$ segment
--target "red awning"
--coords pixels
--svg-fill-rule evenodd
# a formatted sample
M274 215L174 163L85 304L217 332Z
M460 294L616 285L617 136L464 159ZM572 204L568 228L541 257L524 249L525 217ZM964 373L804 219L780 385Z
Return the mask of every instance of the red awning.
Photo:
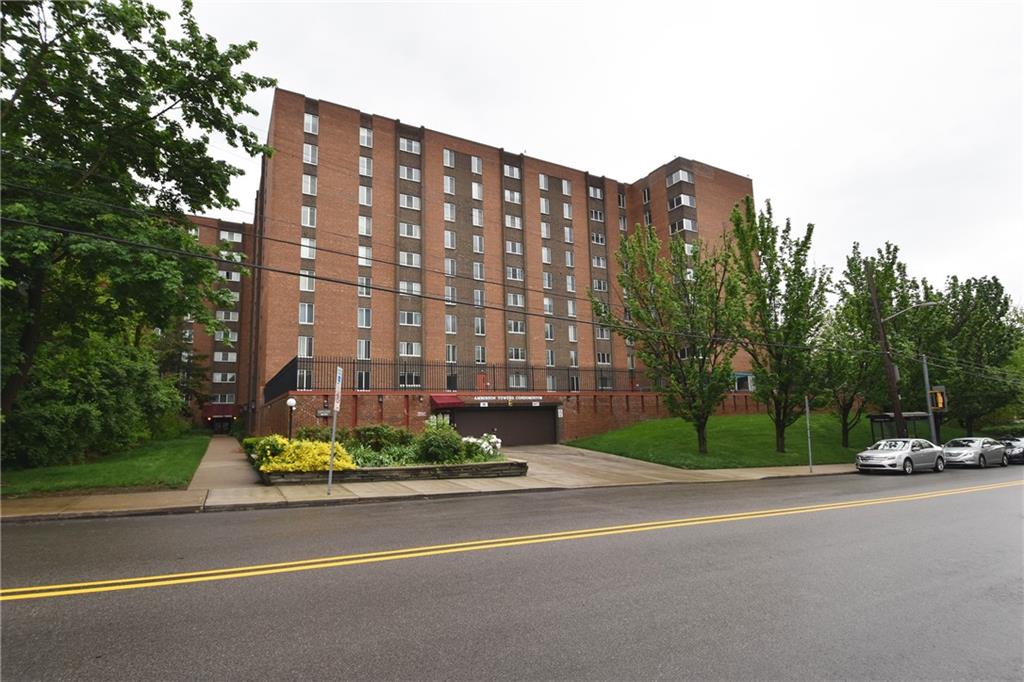
M237 404L213 403L208 403L203 405L202 410L202 416L204 419L221 418L233 418L239 416L241 407Z
M432 407L440 409L464 407L465 405L464 401L458 395L450 394L432 394L430 397Z

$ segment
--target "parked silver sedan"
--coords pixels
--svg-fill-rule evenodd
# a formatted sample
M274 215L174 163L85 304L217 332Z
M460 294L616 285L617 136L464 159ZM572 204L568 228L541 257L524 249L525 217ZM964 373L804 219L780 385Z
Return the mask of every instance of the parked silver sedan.
M913 438L891 438L879 441L857 455L855 463L858 471L863 472L875 470L902 471L908 475L920 468L929 468L936 472L942 472L946 466L942 448L926 440Z
M990 438L974 437L952 439L943 446L943 452L948 464L961 466L970 465L984 468L990 464L998 463L1002 466L1007 466L1009 462L1006 447L1003 443Z

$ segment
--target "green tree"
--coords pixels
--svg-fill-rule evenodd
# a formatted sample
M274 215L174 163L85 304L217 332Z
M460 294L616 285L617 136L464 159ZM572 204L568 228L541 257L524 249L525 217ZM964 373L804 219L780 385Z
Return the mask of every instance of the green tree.
M807 348L818 338L828 309L825 295L831 276L826 269L811 267L808 263L814 226L809 224L803 236L794 238L789 219L781 230L774 224L771 203L766 201L766 210L756 214L752 197L747 197L733 211L731 216L738 258L738 278L741 297L746 309L742 345L750 356L755 377L755 397L766 405L775 429L777 452L785 452L785 429L803 413L803 398L814 389L816 381L816 362Z
M622 294L622 307L614 309L590 293L595 319L633 344L638 357L664 397L670 414L692 423L696 431L699 453L707 454L707 422L733 381L732 360L738 348L733 338L738 331L742 306L735 285L731 244L709 250L699 243L689 254L683 238L669 238L666 257L654 227L638 227L635 233L625 238L615 256L621 270L617 278Z
M182 4L180 39L167 36L167 14L139 0L87 2L3 2L1 24L4 58L0 71L3 177L3 235L2 412L8 416L31 381L41 348L59 352L50 340L80 338L97 333L119 339L127 329L129 343L138 347L148 328L167 328L170 320L190 314L200 322L213 324L206 303L225 303L214 262L136 250L115 243L55 232L44 226L56 226L199 254L211 253L187 232L184 213L235 205L228 184L242 170L210 157L210 136L220 136L254 156L268 151L236 117L257 112L244 101L247 95L274 82L237 69L256 48L253 42L222 48L196 25L189 1Z

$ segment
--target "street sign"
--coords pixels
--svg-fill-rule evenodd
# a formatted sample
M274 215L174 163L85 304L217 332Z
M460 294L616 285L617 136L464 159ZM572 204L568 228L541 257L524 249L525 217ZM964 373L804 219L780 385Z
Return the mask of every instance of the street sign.
M929 392L929 407L932 412L940 412L947 409L948 404L945 386L933 386Z
M341 401L341 389L343 381L343 371L342 367L336 367L336 378L334 398L334 404L333 408L334 412L340 411Z

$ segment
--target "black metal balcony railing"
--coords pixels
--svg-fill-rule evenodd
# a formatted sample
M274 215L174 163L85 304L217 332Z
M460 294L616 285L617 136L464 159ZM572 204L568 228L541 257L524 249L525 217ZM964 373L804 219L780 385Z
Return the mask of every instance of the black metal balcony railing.
M644 372L596 366L585 368L549 367L514 363L496 364L454 364L418 361L414 359L380 360L363 360L327 357L301 358L296 357L287 363L264 387L264 402L269 401L291 390L333 391L337 366L343 368L343 391L399 391L532 392L653 391L653 386Z

